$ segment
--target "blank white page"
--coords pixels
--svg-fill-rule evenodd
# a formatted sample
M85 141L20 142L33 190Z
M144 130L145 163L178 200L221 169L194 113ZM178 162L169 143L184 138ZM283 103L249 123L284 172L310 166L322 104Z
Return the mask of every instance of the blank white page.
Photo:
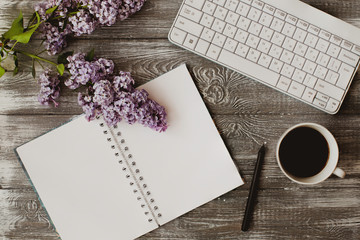
M92 240L104 239L108 240L133 239L158 227L155 222L149 223L140 204L125 178L124 173L115 158L106 137L97 121L88 123L82 115L76 119L36 139L17 148L18 154L25 168L62 240L77 240L81 239Z
M158 133L137 124L130 126L123 122L119 124L119 129L123 132L122 136L126 141L134 160L141 173L154 201L152 207L159 206L155 213L162 213L158 219L159 223L163 224L235 188L243 184L242 180L234 163L222 140L206 107L185 65L183 65L140 87L145 89L150 93L150 97L166 107L169 126L166 132Z

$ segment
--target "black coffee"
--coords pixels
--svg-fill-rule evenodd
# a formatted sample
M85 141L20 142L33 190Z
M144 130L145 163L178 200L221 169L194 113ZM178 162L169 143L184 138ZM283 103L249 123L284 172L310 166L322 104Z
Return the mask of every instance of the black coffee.
M279 152L279 156L282 167L289 173L297 177L310 177L315 175L319 173L325 166L328 160L329 153L329 149L328 144L325 138L319 132L314 129L307 127L300 127L294 129L288 133L282 141L280 145Z

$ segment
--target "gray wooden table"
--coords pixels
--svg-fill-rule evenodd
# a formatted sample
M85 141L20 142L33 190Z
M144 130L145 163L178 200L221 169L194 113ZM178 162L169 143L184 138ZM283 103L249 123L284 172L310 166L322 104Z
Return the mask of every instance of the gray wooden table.
M70 42L68 49L78 51L87 51L95 47L97 56L113 59L118 69L131 72L138 86L181 64L186 63L203 98L235 162L247 184L177 219L146 235L140 239L338 239L351 240L360 239L360 81L360 75L356 76L351 88L339 113L334 116L326 114L282 94L239 74L233 72L171 44L167 39L169 29L180 5L182 0L148 0L143 9L131 18L110 27L105 27L96 31L92 35L78 38ZM31 61L25 58L21 62L21 72L14 78L10 72L0 79L0 239L57 239L55 232L51 226L13 151L15 147L63 123L72 117L82 112L77 103L77 94L69 90L63 90L59 108L44 107L37 102L38 86L31 75ZM348 173L345 179L331 177L324 182L314 186L301 186L290 181L281 172L276 163L275 148L279 136L289 127L300 122L314 122L324 125L335 135L340 148L340 159L339 166ZM250 231L243 233L240 229L251 178L258 149L264 141L268 142L268 151L265 158L258 196ZM360 2L356 0L305 0L310 4L348 22L360 27ZM30 16L35 1L27 0L0 0L0 33L4 32L22 8L25 18ZM40 40L33 39L33 47L39 46Z

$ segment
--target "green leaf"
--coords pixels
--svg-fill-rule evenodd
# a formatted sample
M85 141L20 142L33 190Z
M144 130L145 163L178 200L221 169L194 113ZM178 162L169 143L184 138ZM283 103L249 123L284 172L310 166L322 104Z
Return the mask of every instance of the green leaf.
M19 71L19 67L16 66L13 72L13 76L15 76Z
M32 64L32 75L35 80L36 77L35 63L35 59L33 59Z
M65 68L64 64L58 64L57 67L57 69L60 75L62 76L64 73Z
M6 71L5 70L5 69L0 66L0 78L4 75Z
M67 57L72 56L74 52L75 51L68 51L70 52L66 52L58 56L57 63L60 64L67 64L69 63L67 59Z
M40 17L38 13L36 11L37 22L36 24L32 26L26 31L22 33L15 35L10 38L11 40L15 40L21 43L23 43L25 44L29 42L31 37L33 34L37 29L41 23L40 21Z
M8 31L3 34L3 37L7 39L11 39L14 36L23 33L24 28L23 27L23 16L21 10L20 13L18 17L14 20L11 27Z
M94 59L94 47L90 52L89 51L85 57L85 60L90 62L91 61Z
M55 11L56 11L59 6L57 6L59 5L55 6L46 10L46 14L51 14Z

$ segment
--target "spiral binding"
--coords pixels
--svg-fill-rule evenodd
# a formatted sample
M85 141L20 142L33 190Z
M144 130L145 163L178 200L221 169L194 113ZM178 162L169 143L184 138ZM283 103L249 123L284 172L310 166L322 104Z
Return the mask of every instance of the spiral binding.
M106 139L110 144L110 148L114 151L114 155L116 160L121 167L122 171L129 182L129 186L133 188L133 192L136 196L136 198L140 203L140 207L144 209L144 213L148 218L148 222L153 222L154 220L159 227L160 225L157 219L163 216L160 212L155 200L152 196L151 192L142 175L133 156L130 152L130 150L126 143L125 139L122 135L121 131L119 131L117 125L110 127L102 120L100 116L97 116L96 119L100 122L99 127L104 128L103 133L106 137Z

